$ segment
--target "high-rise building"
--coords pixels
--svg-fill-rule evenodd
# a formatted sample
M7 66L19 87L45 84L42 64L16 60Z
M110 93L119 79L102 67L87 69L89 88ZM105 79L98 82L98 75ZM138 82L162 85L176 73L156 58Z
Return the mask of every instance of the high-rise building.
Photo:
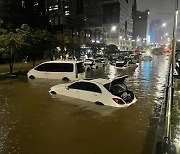
M16 0L18 1L12 0L0 0L0 19L3 20L4 23L12 26L18 26L22 24L21 20L22 18L22 0Z
M161 24L161 20L152 20L150 24L150 42L153 44L161 43L162 41L163 31L161 27L162 23Z
M52 26L52 31L63 34L70 34L74 37L83 37L87 40L89 40L94 43L106 42L108 44L113 44L117 45L119 49L124 50L130 50L131 46L131 42L133 33L133 19L132 15L133 15L134 0L98 0L100 1L94 0L47 0L47 12L50 18L50 22Z
M74 38L76 35L80 35L79 32L78 28L82 28L83 23L83 19L84 19L82 14L83 12L83 0L47 0L46 5L47 14L49 15L50 21L52 27L52 31L55 33L66 34L71 34Z
M113 44L117 45L120 50L129 50L131 47L131 42L133 31L133 25L132 12L134 1L135 0L98 0L100 1L94 0L88 0L84 1L84 13L87 19L89 27L90 28L96 32L100 32L103 37L102 39L100 36L100 40L97 39L95 40L92 39L92 41L99 41L104 38L105 42L108 44Z
M133 39L135 42L135 43L137 46L146 45L149 43L150 43L149 32L149 10L145 10L147 11L136 11L135 15L134 16L134 26L133 35Z
M37 0L33 1L29 0L0 0L0 19L3 20L4 25L9 26L13 28L18 28L23 24L28 24L30 27L35 28L47 28L48 26L48 18L46 18L45 4L45 0Z

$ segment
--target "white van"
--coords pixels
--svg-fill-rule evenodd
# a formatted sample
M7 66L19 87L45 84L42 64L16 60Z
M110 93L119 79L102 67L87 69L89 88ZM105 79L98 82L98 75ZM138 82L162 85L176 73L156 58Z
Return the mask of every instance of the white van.
M27 74L28 78L34 79L35 78L40 78L53 79L70 80L75 80L84 79L85 77L85 70L84 65L82 61L74 61L70 60L72 61L50 61L42 63L37 66L29 71Z

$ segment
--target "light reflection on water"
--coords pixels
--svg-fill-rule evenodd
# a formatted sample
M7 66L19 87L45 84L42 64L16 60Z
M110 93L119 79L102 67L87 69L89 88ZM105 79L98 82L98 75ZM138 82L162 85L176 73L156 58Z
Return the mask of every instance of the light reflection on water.
M157 103L161 101L164 94L165 81L165 77L167 73L168 61L162 56L160 57L153 57L153 61L149 62L143 62L139 63L137 68L127 69L123 71L114 69L114 66L109 65L106 67L88 72L86 77L100 78L99 77L111 79L119 75L129 75L129 77L126 81L127 86L134 91L137 98L137 102L128 108L115 108L104 106L97 106L91 103L61 96L54 98L51 97L48 92L51 86L64 82L57 80L44 80L40 79L30 80L26 78L8 79L9 80L0 81L0 120L2 124L0 131L0 152L9 153L9 152L20 153L84 153L88 154L97 153L120 153L124 154L129 153L137 154L142 153L151 153L154 139L154 132L157 122L154 115L156 111Z

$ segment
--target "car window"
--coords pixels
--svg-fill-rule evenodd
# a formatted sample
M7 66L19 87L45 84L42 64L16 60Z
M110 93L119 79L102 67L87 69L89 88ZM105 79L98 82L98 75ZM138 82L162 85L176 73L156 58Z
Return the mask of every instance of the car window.
M101 93L101 90L96 84L88 82L78 82L71 84L69 87L69 88L74 89L82 90L94 92Z
M40 71L53 72L73 72L73 64L71 63L44 63L46 64L39 65L39 66L34 69Z
M68 86L68 88L73 89L77 89L82 90L83 89L83 85L82 82L78 82L74 83Z
M86 83L86 90L89 91L94 92L101 93L101 90L96 84L92 83L88 82L90 83Z
M38 66L35 68L35 70L40 71L47 71L48 66L46 65L48 64L42 64Z
M103 85L108 91L110 87L110 83L105 84Z
M122 63L116 63L116 67L122 67L127 63L124 62Z

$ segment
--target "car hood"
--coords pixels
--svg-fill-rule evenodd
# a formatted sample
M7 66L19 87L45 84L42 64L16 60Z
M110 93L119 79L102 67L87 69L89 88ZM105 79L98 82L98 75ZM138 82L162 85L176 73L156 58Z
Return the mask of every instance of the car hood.
M67 84L59 84L51 87L50 90L53 90L58 89L62 87L62 88L65 87L69 86L70 83L65 83Z
M110 88L116 84L124 84L125 80L128 76L129 75L123 75L125 76L120 76L112 80L109 88L112 89Z

